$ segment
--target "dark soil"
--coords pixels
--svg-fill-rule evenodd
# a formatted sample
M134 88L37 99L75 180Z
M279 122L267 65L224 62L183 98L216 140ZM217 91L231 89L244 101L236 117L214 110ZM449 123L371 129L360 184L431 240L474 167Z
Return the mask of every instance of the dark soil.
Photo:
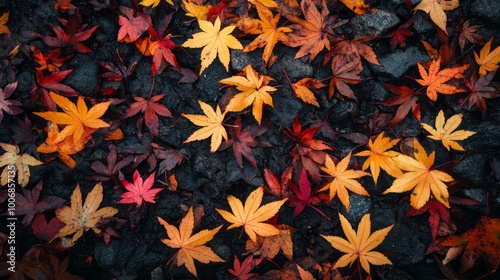
M416 63L430 61L420 39L439 47L437 33L425 13L417 12L405 49L391 50L388 36L411 17L403 0L364 0L374 8L384 11L383 18L361 18L336 1L326 0L331 13L351 21L334 31L349 39L365 35L379 36L367 43L373 48L381 65L376 66L364 61L362 75L364 82L351 86L359 102L337 96L329 100L327 87L317 91L319 108L304 103L295 98L284 71L293 82L306 77L325 79L331 76L331 67L322 65L325 50L312 61L294 58L297 50L278 43L274 51L277 61L266 69L261 61L262 49L247 53L232 50L229 73L217 59L192 83L178 83L183 76L170 65L157 75L152 95L166 94L161 102L172 111L173 118L160 117L159 136L153 136L144 124L137 126L139 115L123 119L123 114L136 95L147 99L152 86L151 57L143 57L134 45L117 42L118 22L118 6L134 7L132 0L73 0L85 25L100 26L84 44L93 52L76 54L62 65L61 70L74 69L63 82L87 98L87 103L115 100L103 119L123 131L124 139L115 141L104 140L109 130L98 130L83 150L73 156L77 168L70 169L53 155L38 154L35 150L46 138L46 121L32 113L48 110L31 96L35 83L35 63L28 47L35 46L45 54L53 49L33 34L54 35L48 24L58 24L58 18L68 18L71 13L61 13L54 8L54 0L0 0L0 15L10 10L9 28L12 35L0 35L0 89L17 80L18 87L10 99L20 100L25 113L14 116L5 113L0 126L0 142L20 145L21 152L30 153L46 163L32 168L28 190L43 178L42 197L52 195L69 200L78 182L85 196L101 178L91 167L94 161L107 162L111 142L116 148L119 159L134 158L120 170L126 180L131 181L135 168L144 176L157 170L157 180L165 182L174 173L179 185L175 191L165 189L158 194L155 204L146 203L139 210L133 205L117 204L123 191L117 172L103 182L104 198L101 207L112 206L120 210L116 216L125 222L111 222L118 235L107 244L90 230L70 249L56 254L60 260L69 257L68 272L86 279L189 279L193 277L185 267L166 262L177 252L160 242L167 234L157 220L158 216L177 226L189 207L202 207L204 215L195 231L223 226L209 245L226 263L196 264L200 279L232 279L227 269L233 267L234 256L244 259L247 236L238 229L226 230L228 224L214 209L228 209L227 196L232 195L244 200L251 191L264 184L263 169L267 168L279 175L292 163L291 151L294 144L284 130L291 126L296 114L305 128L326 120L324 128L314 136L335 148L330 154L342 159L352 150L361 151L368 138L384 131L393 139L400 138L402 143L418 139L428 152L436 151L436 165L448 162L444 167L456 180L454 196L480 201L477 206L452 206L451 216L458 235L473 227L481 216L498 217L500 212L500 99L487 99L485 119L475 105L469 110L463 103L467 93L438 97L438 101L421 100L422 123L433 124L438 111L444 110L446 117L459 113L465 115L459 129L477 131L475 135L461 142L466 152L447 151L440 142L431 140L411 113L400 123L392 127L387 126L397 107L382 106L380 102L394 96L383 86L385 82L419 88L412 78L420 78ZM343 213L355 227L365 213L371 213L372 231L394 224L395 226L377 250L389 257L393 265L371 266L372 278L380 279L451 279L440 265L446 251L426 254L432 239L427 213L413 217L405 217L410 208L407 194L381 194L394 180L382 171L377 185L369 178L359 180L372 196L366 197L350 193L350 212L336 199L316 206L329 217L331 222L308 206L298 217L292 217L293 208L285 205L279 212L278 223L293 226L294 262L309 256L321 266L335 262L342 254L330 246L319 234L344 236L337 213ZM245 159L243 171L238 167L231 149L210 153L209 140L182 144L197 128L180 114L201 114L197 99L215 106L229 89L222 89L219 80L235 75L249 63L263 74L273 77L279 89L273 96L274 108L265 105L263 120L270 123L269 130L259 138L273 144L271 148L253 148L258 167L254 168ZM479 52L485 42L493 37L492 49L500 43L500 2L493 0L461 0L459 8L447 13L450 34L457 36L452 26L467 19L480 26L478 33L484 39L476 44L467 44L466 50ZM163 1L154 10L141 8L155 20L167 14L173 14L169 29L175 43L180 45L199 31L198 24L187 17L177 1L173 8ZM135 71L127 80L111 84L101 75L107 71L97 63L122 63L126 66L138 61ZM47 244L34 236L31 224L24 226L19 222L16 231L18 261L33 246ZM176 49L174 53L181 67L199 71L201 49ZM160 158L153 165L152 143L182 155L182 164L165 167ZM272 261L265 260L253 271L259 275L284 266L289 261L281 253ZM461 279L477 279L490 271L480 258L472 269L460 275ZM30 123L27 141L18 141L13 131L26 116ZM241 115L244 126L256 123L248 109ZM460 256L447 268L458 274L460 270ZM355 266L340 269L341 275L348 276L355 270ZM361 167L364 157L353 157L351 165ZM239 39L245 47L256 36L247 36ZM112 97L103 93L109 86L118 89ZM475 63L465 60L457 52L458 63ZM54 210L44 212L47 219L54 217ZM309 268L315 277L320 277L317 268ZM11 50L19 45L19 52L12 57ZM493 279L499 275L488 274L484 279ZM228 114L231 124L236 114ZM266 195L264 203L275 199ZM323 184L313 182L313 189ZM492 83L498 82L498 73ZM159 181L155 187L163 187Z

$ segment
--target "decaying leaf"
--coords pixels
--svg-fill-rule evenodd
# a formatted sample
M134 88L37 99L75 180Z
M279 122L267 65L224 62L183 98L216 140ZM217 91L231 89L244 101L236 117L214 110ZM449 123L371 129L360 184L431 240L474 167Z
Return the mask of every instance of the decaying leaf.
M458 114L454 115L445 121L444 113L443 110L440 110L436 118L435 125L436 129L425 123L421 123L422 127L432 135L427 136L432 140L442 141L442 143L448 151L452 149L460 151L464 151L464 148L459 144L455 141L463 140L477 133L473 131L463 130L456 130L462 121L462 114Z
M36 166L44 163L25 153L21 154L18 146L4 143L0 143L0 147L6 151L0 157L0 168L5 166L1 174L0 181L0 185L3 186L7 185L9 183L13 182L15 176L17 175L18 180L18 184L22 187L24 187L28 184L30 176L30 171L29 166Z
M203 245L213 239L214 235L219 231L222 225L212 230L203 230L193 235L194 223L194 216L192 206L186 215L182 220L178 228L175 227L159 217L158 218L159 223L164 226L164 227L167 232L168 238L163 238L161 241L168 246L175 249L179 248L179 249L174 256L178 266L185 265L189 272L196 276L197 276L196 266L195 268L194 260L204 263L215 262L224 262L224 260L214 253L210 247Z
M247 198L244 206L239 198L229 195L227 199L232 212L233 213L220 209L216 209L223 218L231 224L227 229L229 229L242 226L249 237L252 241L257 242L257 235L265 237L279 234L280 230L274 226L265 222L274 216L278 212L282 205L286 202L286 198L278 201L272 202L262 206L260 206L263 196L263 188L262 186L251 192Z
M293 259L293 243L291 234L295 229L283 224L284 225L278 225L280 228L280 233L275 235L265 237L259 236L257 238L257 243L251 240L247 240L245 247L246 252L251 252L255 255L259 255L261 259L262 258L266 258L271 259L275 258L277 254L281 251L288 259Z
M393 264L386 256L379 252L371 251L376 247L383 242L385 238L394 225L378 230L370 234L371 230L371 225L370 214L365 214L361 219L356 232L348 221L343 215L339 213L340 220L343 231L347 238L345 239L335 236L320 235L324 238L335 248L340 251L346 253L335 264L334 268L344 267L351 264L359 258L362 268L368 273L370 273L370 264L376 265Z

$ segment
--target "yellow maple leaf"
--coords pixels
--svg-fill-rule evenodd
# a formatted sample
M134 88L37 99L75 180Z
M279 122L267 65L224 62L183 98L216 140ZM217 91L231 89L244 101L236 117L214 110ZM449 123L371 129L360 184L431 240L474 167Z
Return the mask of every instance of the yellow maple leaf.
M459 7L459 0L422 0L414 9L414 11L421 10L429 14L431 21L433 22L442 30L447 34L446 27L447 17L445 11L453 10Z
M152 6L152 8L158 6L161 0L144 0L140 2L139 5L148 6L146 7ZM172 0L165 0L168 4L173 5L173 4Z
M56 124L65 125L64 129L62 130L54 140L54 143L58 143L62 141L68 136L72 135L75 142L77 142L91 134L98 128L109 127L109 124L99 119L106 111L110 105L111 101L99 103L95 105L89 110L83 98L79 97L76 105L66 98L51 91L49 94L51 98L64 112L35 112L34 114L43 118Z
M0 185L4 186L11 182L17 173L18 182L23 188L28 184L30 176L30 171L29 166L36 166L44 163L25 153L21 155L20 151L18 146L4 143L0 143L0 147L6 151L0 157L0 167L6 166L1 173L0 180Z
M432 194L438 201L447 207L450 207L448 199L449 195L445 182L452 182L453 178L447 173L437 170L430 169L434 162L435 156L434 150L429 156L417 140L414 140L414 158L402 154L394 158L394 160L400 169L406 172L401 176L394 180L393 184L382 194L393 193L402 193L413 189L410 199L410 203L413 208L418 209L422 208L427 202Z
M368 157L365 161L362 168L364 172L369 166L374 181L377 185L378 178L380 171L380 167L384 170L390 175L397 178L403 174L396 164L392 159L401 153L394 151L387 151L396 145L399 141L399 139L392 140L388 137L384 137L384 132L381 132L373 142L371 138L368 144L369 150L363 151L354 155L357 156L363 156Z
M216 209L225 220L232 223L227 229L243 226L244 230L253 242L257 242L257 235L262 236L270 236L280 234L280 230L274 226L264 222L271 218L276 214L287 199L271 202L265 205L260 206L263 196L263 187L261 186L257 188L257 189L250 193L245 202L244 206L239 198L229 195L228 198L228 202L231 209L232 213L221 209Z
M9 34L11 33L7 25L5 24L7 23L9 18L10 12L6 12L0 16L0 34Z
M274 8L278 7L274 0L248 0L248 2L253 3L251 4L257 5L256 2L258 2L263 5L270 8Z
M182 143L186 143L197 140L202 140L211 137L211 147L210 151L215 152L221 144L223 137L226 141L228 138L227 133L222 123L224 119L226 112L222 113L218 104L215 111L214 111L211 106L201 101L198 101L205 115L184 114L182 115L188 119L193 123L198 126L204 127L196 131Z
M490 52L492 42L493 38L491 38L484 46L481 50L479 56L475 51L474 54L476 63L480 66L479 72L482 77L488 73L486 72L494 72L498 70L500 61L500 46L496 48Z
M67 236L73 234L72 239L73 244L82 236L84 231L91 229L97 234L102 231L96 226L100 220L112 217L118 212L118 209L111 207L105 207L98 210L103 198L103 188L101 183L97 183L92 190L86 197L85 201L82 205L82 194L78 183L71 197L71 207L65 206L56 209L56 217L66 225L51 239Z
M165 238L161 240L164 244L172 248L179 248L175 255L177 266L185 265L189 272L190 272L197 277L197 273L194 260L204 263L215 262L226 262L216 254L215 254L211 248L204 245L209 241L213 239L214 235L219 231L222 225L212 230L203 230L193 235L192 236L194 225L194 216L192 206L186 215L182 220L178 228L175 227L159 217L158 218L159 223L164 226L165 230L167 231L168 239Z
M453 149L461 151L464 151L464 148L459 144L456 141L465 139L477 133L476 132L465 130L459 130L455 131L458 127L462 121L462 114L458 114L451 116L445 123L445 119L443 110L440 110L436 118L435 125L436 129L425 123L421 123L422 127L431 134L428 138L435 140L442 141L443 144L448 150Z
M260 20L250 18L246 17L238 21L237 26L238 24L239 29L248 34L258 34L259 36L242 50L245 52L250 52L258 48L264 47L262 58L266 66L275 46L278 41L286 41L286 34L292 32L292 29L288 27L276 27L280 17L279 13L273 16L271 11L259 2L255 2Z
M228 65L229 67L230 55L229 48L234 49L243 49L243 47L239 41L233 36L231 34L235 27L236 26L228 26L221 30L221 22L218 16L214 24L205 20L198 20L199 27L203 31L201 32L193 34L193 38L187 40L182 46L190 48L199 48L203 47L201 54L201 65L200 74L214 61L217 56L228 72Z
M220 83L236 86L240 93L236 94L229 102L226 108L227 111L234 112L239 112L253 104L253 108L252 113L259 125L261 124L262 112L264 103L273 107L273 101L270 94L278 89L267 85L272 79L270 76L260 75L253 69L249 63L243 70L247 77L235 76L221 80Z
M458 88L453 85L447 84L445 83L454 78L459 78L464 77L460 74L467 70L470 65L454 66L456 67L447 68L440 71L440 65L441 59L431 61L428 73L421 63L418 63L418 68L422 79L415 79L419 84L423 86L427 86L426 94L431 100L436 101L437 99L438 93L445 94L453 94L463 92L466 90Z
M370 273L370 264L378 265L393 264L390 260L380 252L372 251L375 248L382 243L385 238L394 225L391 225L385 228L376 231L371 234L371 225L370 214L365 214L362 218L359 224L356 232L348 221L343 215L339 213L342 229L347 238L345 239L335 236L320 235L324 238L336 249L345 253L335 264L334 268L344 267L351 264L359 258L362 268L368 273Z
M357 14L361 14L359 15L365 14L371 9L369 5L364 3L364 0L340 0L340 2L344 3L348 8Z
M334 178L333 180L322 187L319 191L330 190L329 195L331 201L336 195L344 206L349 213L349 195L346 189L348 189L355 193L366 196L369 196L368 192L364 189L362 185L354 179L364 176L368 176L371 174L358 170L348 169L349 162L352 154L350 153L336 165L329 155L325 156L325 166L320 169Z
M213 6L209 4L205 5L198 5L195 3L191 2L187 0L183 0L183 6L186 11L185 15L189 17L193 17L199 20L207 20L207 16L209 11L212 7Z

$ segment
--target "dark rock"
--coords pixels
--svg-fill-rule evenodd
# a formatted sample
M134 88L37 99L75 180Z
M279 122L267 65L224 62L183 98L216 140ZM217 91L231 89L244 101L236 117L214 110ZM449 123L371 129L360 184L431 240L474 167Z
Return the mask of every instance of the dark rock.
M273 95L274 108L270 110L270 115L271 123L276 126L282 126L289 127L293 121L295 115L302 107L300 101L293 97L293 93L287 92L279 91ZM263 119L267 115L269 115L267 106L265 106L264 110Z
M288 76L291 80L295 80L301 78L308 77L312 75L314 70L311 64L307 60L303 59L294 59L294 55L286 55L288 56L283 56L279 58L277 62L273 64L270 70L270 75L274 78L280 80L283 75L283 71L286 71Z
M356 103L353 101L344 100L346 101L339 102L330 110L331 114L331 119L335 122L345 121L345 120L349 119L352 115L356 115L358 111L358 107Z
M494 156L494 155L498 156L500 151L500 141L497 140L500 139L500 124L497 120L491 119L493 120L486 120L480 123L475 130L477 133L473 136L463 141L462 143L466 143L466 150L480 150L484 154L491 153L490 155Z
M361 217L369 211L372 205L370 197L360 195L353 193L351 193L349 197L350 205L349 212L346 211L345 207L341 207L341 211L342 213L350 222L355 223L359 223Z
M465 188L464 190L463 188L463 193L469 198L473 200L477 201L482 205L486 205L486 194L484 189L472 188Z
M78 54L70 61L69 65L69 69L73 69L70 75L67 76L63 83L71 87L81 94L85 96L93 96L94 90L97 84L97 68L98 66L90 56L85 54Z
M146 59L141 59L137 65L135 71L135 79L130 80L127 85L127 90L135 96L140 96L147 97L150 90L151 90L152 80L151 66L151 62Z
M376 9L378 10L374 13L367 13L363 15L358 15L352 19L349 23L353 30L354 36L358 37L365 36L378 36L383 34L390 29L395 26L399 23L399 19L394 13L380 9Z
M391 0L392 3L397 5L404 4L406 0ZM411 0L412 5L413 4L416 4L422 1L420 0Z
M234 70L239 72L240 71L249 64L251 64L254 69L258 69L262 68L262 59L258 56L247 53L240 50L231 50L231 61L230 65Z
M494 23L500 23L500 1L496 0L476 0L471 6L471 10L472 14L480 18L483 18Z
M413 66L417 65L417 62L425 61L429 60L428 55L415 46L411 46L404 50L398 49L393 52L386 55L378 58L380 65L374 65L370 64L371 69L377 74L380 75L380 79L386 81L390 81L396 79L400 77Z
M127 263L126 270L127 272L131 273L143 270L150 270L155 267L167 261L166 255L154 251L157 249L152 248L150 244L143 243L139 245L139 246L130 257Z
M471 182L477 183L481 182L486 175L487 171L487 166L486 157L480 154L476 154L463 159L454 167L453 172L454 178Z
M34 72L30 72L24 71L19 73L16 77L18 82L18 87L17 85L16 91L25 92L27 92L31 90L33 86L33 81L35 80L35 76Z
M410 113L410 114L399 123L394 126L393 130L395 134L400 136L401 137L416 137L421 133L422 129L420 124L416 118Z
M413 27L417 33L423 33L435 29L432 25L428 15L424 12L419 10L415 13L414 18L414 22Z
M99 264L103 268L116 270L122 268L126 263L132 254L134 250L135 246L134 244L125 239L112 239L107 246L104 242L99 242L95 247L95 259Z

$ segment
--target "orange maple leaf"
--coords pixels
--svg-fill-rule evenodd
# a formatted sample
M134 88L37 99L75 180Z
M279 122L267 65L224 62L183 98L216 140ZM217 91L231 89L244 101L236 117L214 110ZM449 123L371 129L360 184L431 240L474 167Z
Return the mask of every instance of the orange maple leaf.
M453 85L447 84L445 83L454 78L462 78L461 72L462 73L467 70L470 65L465 65L448 68L444 69L440 71L439 69L440 67L441 59L432 61L429 67L429 71L427 72L421 63L418 63L418 68L422 79L415 79L419 84L423 86L427 86L426 94L431 100L436 101L437 99L438 93L445 94L453 94L463 92L466 90L458 88Z
M107 110L111 102L109 101L96 104L89 110L82 97L79 97L76 106L67 98L52 92L49 93L51 99L65 112L35 112L34 114L43 118L56 124L65 125L64 129L59 134L53 141L54 144L61 142L66 138L72 135L75 142L81 141L81 138L85 138L99 128L109 127L109 124L99 119Z
M474 54L476 63L480 66L479 72L482 77L488 73L486 72L494 72L498 70L500 61L500 46L496 48L490 52L492 42L493 38L491 38L484 46L480 51L479 56L475 51Z
M192 235L194 227L194 216L192 206L186 215L182 220L178 228L175 227L159 217L158 218L159 223L164 226L165 230L167 231L168 239L165 238L161 240L164 244L172 248L180 248L172 258L176 258L177 266L185 265L189 272L196 276L197 276L196 266L195 268L194 260L204 263L215 262L226 262L215 253L214 253L212 249L204 244L213 239L214 235L219 231L222 225L212 230L203 230L193 235Z
M319 89L325 87L326 85L320 81L316 79L312 78L303 78L295 83L291 83L292 88L294 93L296 97L300 99L306 103L319 107L319 104L311 89Z
M277 41L286 42L287 33L292 32L292 29L288 27L276 27L280 17L279 13L273 16L271 11L259 2L255 2L257 10L260 20L250 18L246 17L238 21L237 25L239 29L248 34L258 34L259 36L242 50L245 52L250 52L258 48L264 47L262 58L265 65L267 65Z
M354 12L355 13L360 15L365 14L371 9L370 6L364 3L364 0L340 0L340 2L344 3L346 6L348 8Z
M10 12L6 12L0 16L0 34L9 34L11 33L7 25L6 24L9 19Z

